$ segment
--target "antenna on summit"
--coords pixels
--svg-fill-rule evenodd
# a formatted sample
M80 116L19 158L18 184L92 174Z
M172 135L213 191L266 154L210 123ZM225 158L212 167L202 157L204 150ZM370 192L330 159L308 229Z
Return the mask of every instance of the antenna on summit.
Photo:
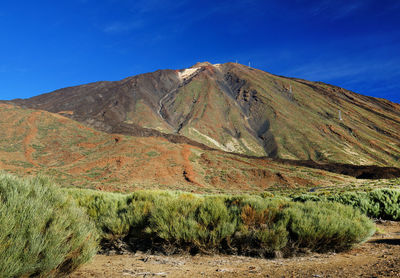
M249 60L248 67L251 68L251 64Z
M238 64L238 60L236 60L236 64Z

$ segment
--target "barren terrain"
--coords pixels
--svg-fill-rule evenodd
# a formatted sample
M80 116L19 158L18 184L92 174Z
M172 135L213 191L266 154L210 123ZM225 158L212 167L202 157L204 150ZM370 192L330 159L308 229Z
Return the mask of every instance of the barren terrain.
M110 191L129 191L143 189L181 190L195 192L220 192L224 193L247 192L260 192L273 188L307 188L361 184L359 180L352 177L317 169L284 163L270 159L264 159L241 156L217 150L208 150L182 142L174 143L159 137L137 137L101 132L58 114L37 110L23 109L12 105L0 104L0 132L2 136L0 144L0 162L3 170L22 176L40 173L50 176L61 186L75 186Z

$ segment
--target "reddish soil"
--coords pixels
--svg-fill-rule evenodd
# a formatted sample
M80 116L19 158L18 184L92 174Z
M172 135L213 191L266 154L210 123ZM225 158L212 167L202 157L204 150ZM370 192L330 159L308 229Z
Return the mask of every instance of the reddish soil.
M189 182L201 187L203 187L202 185L197 182L196 183L195 173L193 169L193 167L189 158L191 154L190 145L184 144L182 148L182 154L184 171L183 172L184 178Z
M75 113L72 111L60 111L57 113L61 114L68 115L72 115Z
M63 186L80 186L111 191L129 191L143 189L156 189L181 190L201 193L208 192L238 193L243 192L259 192L272 187L316 187L337 186L356 182L354 178L337 175L317 169L304 168L288 163L283 164L270 159L253 158L226 153L222 151L206 149L181 140L183 137L168 138L156 137L136 137L104 133L82 125L63 116L43 111L29 111L9 105L1 104L0 109L1 126L3 141L0 150L1 168L21 176L41 172L55 177L57 183ZM35 143L38 147L32 148Z
M349 251L337 254L310 254L306 256L283 259L276 259L272 260L257 258L235 256L217 255L213 256L207 255L176 255L172 256L152 255L140 253L121 255L97 255L91 263L85 265L70 276L70 278L87 277L400 277L400 222L385 222L377 225L387 233L376 235L367 242Z
M37 116L42 113L38 111L39 112L35 112L31 113L26 122L26 126L27 125L29 130L28 133L24 139L23 142L24 147L25 151L25 157L28 162L37 167L39 167L39 165L34 161L32 157L32 152L33 154L34 150L31 146L31 144L32 140L36 137L38 130L37 125L35 124L37 117Z
M87 148L91 149L97 147L98 144L91 143L87 142L81 142L83 143L79 143L77 146L85 148Z

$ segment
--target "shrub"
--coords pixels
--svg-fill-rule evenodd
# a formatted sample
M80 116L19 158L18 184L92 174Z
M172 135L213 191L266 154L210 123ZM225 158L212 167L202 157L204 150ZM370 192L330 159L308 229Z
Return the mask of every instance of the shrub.
M159 238L170 244L187 249L207 251L211 251L219 247L222 241L231 236L235 232L236 224L234 217L230 215L221 197L209 197L205 198L191 194L183 194L177 197L161 199L154 204L148 219L148 226L144 231L153 238Z
M329 202L307 202L305 203L298 203L289 208L288 212L290 216L289 229L291 243L293 247L310 249L315 251L322 252L330 250L335 251L341 251L349 248L356 243L363 242L375 233L375 226L368 218L363 215L359 211L347 206L341 204Z
M316 201L327 201L336 202L351 206L359 210L370 217L388 220L400 220L400 190L382 188L384 189L377 189L367 192L354 192L336 193L326 196L319 196L315 194L304 194L296 196L292 196L292 200L296 202Z
M23 180L10 175L0 174L0 277L59 277L64 276L89 260L96 252L97 246L95 229L83 211L75 204L74 200L64 194L54 187L48 179L41 177Z
M126 195L115 193L109 193L97 191L92 191L63 189L73 196L76 200L79 206L84 207L89 217L93 220L99 233L102 235L103 239L112 240L124 237L128 234L130 227L130 223L127 212L126 203Z
M234 241L240 253L250 255L259 254L268 257L275 256L281 249L285 247L288 241L288 237L287 224L289 220L285 211L285 207L282 203L276 202L265 202L261 203L257 200L254 204L248 200L243 200L238 228L239 232L236 233Z
M325 198L314 195L308 194L301 194L303 195L295 196L291 199L295 202L300 202L313 201L315 202L325 200L323 199Z
M105 193L87 190L68 190L88 212L102 235L103 241L123 241L133 249L157 250L169 253L181 251L198 252L218 252L234 254L254 255L268 257L278 255L288 256L297 252L307 250L324 252L330 250L337 251L346 249L367 239L374 231L374 224L364 215L350 207L325 201L318 204L312 202L300 203L292 202L285 198L278 198L243 195L236 196L214 195L200 195L185 193L157 191L144 191L126 195Z
M400 191L393 189L378 189L372 191L368 193L368 198L371 204L372 209L369 209L367 213L374 214L373 216L379 218L391 220L400 220ZM378 210L379 207L379 212Z

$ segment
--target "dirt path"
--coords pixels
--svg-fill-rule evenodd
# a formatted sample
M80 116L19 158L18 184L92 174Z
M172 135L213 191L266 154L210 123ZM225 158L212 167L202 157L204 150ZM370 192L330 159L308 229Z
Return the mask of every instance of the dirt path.
M37 119L37 116L42 113L40 112L33 112L28 118L26 121L26 125L28 126L28 133L26 137L24 138L23 143L25 151L24 152L25 157L27 161L36 167L41 167L33 160L32 156L32 152L33 154L34 150L31 145L32 140L37 136L38 131L37 127L35 123Z
M400 277L400 222L386 222L378 225L387 233L382 235L376 235L366 243L350 251L338 254L311 254L305 257L269 260L265 259L235 256L223 256L219 255L211 256L200 255L192 256L188 255L172 256L149 255L141 253L129 255L113 255L109 256L101 255L96 256L92 263L84 266L70 276L70 278L85 277L215 277Z
M193 167L190 160L189 159L191 154L190 145L184 144L182 150L183 166L184 170L183 173L184 177L187 181L196 185L200 187L203 187L203 185L199 184L200 183L196 182L195 173L193 169Z

